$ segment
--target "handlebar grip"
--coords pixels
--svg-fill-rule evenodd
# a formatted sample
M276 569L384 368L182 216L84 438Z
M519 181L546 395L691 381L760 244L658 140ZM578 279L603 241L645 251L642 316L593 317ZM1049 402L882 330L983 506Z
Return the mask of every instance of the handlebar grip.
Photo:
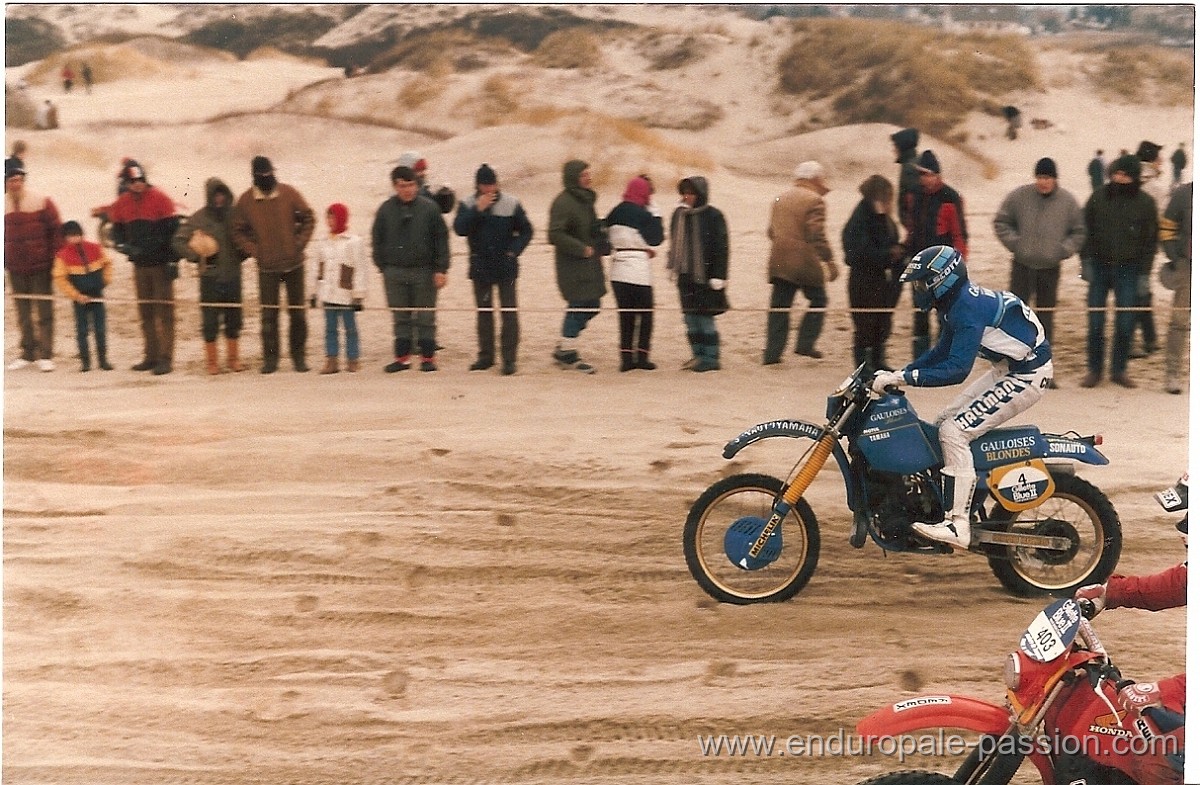
M1081 612L1085 619L1091 620L1097 616L1098 612L1093 601L1087 598L1076 601L1080 608Z

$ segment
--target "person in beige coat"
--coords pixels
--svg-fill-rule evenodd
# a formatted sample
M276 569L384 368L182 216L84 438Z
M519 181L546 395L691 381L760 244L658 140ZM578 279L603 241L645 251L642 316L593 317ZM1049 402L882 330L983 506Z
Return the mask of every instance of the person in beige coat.
M772 288L767 324L767 340L763 358L763 365L780 364L790 329L790 310L798 290L808 299L809 309L799 323L794 353L819 359L824 355L814 347L823 327L828 299L825 284L834 281L839 274L826 233L826 208L824 196L829 191L823 167L817 161L806 161L796 167L793 187L777 198L773 204L768 234L771 244L768 268L768 278Z

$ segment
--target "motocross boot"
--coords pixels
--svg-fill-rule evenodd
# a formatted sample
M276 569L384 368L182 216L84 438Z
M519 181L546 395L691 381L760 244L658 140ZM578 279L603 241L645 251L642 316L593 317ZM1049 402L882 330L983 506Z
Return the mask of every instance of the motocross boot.
M943 474L943 498L948 505L944 522L940 524L913 523L913 530L926 538L962 549L968 548L971 542L970 515L970 507L975 485L975 474Z

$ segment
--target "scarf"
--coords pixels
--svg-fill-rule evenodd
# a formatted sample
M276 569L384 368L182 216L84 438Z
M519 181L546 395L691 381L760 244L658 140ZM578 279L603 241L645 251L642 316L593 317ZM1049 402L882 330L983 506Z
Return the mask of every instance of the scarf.
M697 284L706 285L708 279L705 262L705 252L702 242L700 223L704 212L710 208L708 204L696 208L678 207L672 216L670 233L672 240L668 253L667 268L681 280L687 278Z

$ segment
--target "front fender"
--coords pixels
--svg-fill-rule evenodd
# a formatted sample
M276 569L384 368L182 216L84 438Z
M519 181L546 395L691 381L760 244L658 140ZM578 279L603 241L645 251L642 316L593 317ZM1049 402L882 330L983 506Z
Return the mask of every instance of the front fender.
M746 430L726 444L723 451L723 458L731 459L748 446L762 440L776 437L807 438L817 442L825 433L824 428L809 422L797 420L777 420L759 424ZM848 504L851 499L855 498L849 461L839 441L834 441L832 453L842 474Z
M870 743L882 738L893 737L914 731L941 728L961 729L985 734L1000 735L1006 732L1011 724L1010 714L1005 708L969 697L948 695L929 695L902 701L882 708L862 719L856 726L856 732Z
M777 420L759 424L743 432L726 444L723 451L724 459L730 459L743 449L748 446L764 439L779 437L820 439L824 432L822 427L808 422L796 420Z

